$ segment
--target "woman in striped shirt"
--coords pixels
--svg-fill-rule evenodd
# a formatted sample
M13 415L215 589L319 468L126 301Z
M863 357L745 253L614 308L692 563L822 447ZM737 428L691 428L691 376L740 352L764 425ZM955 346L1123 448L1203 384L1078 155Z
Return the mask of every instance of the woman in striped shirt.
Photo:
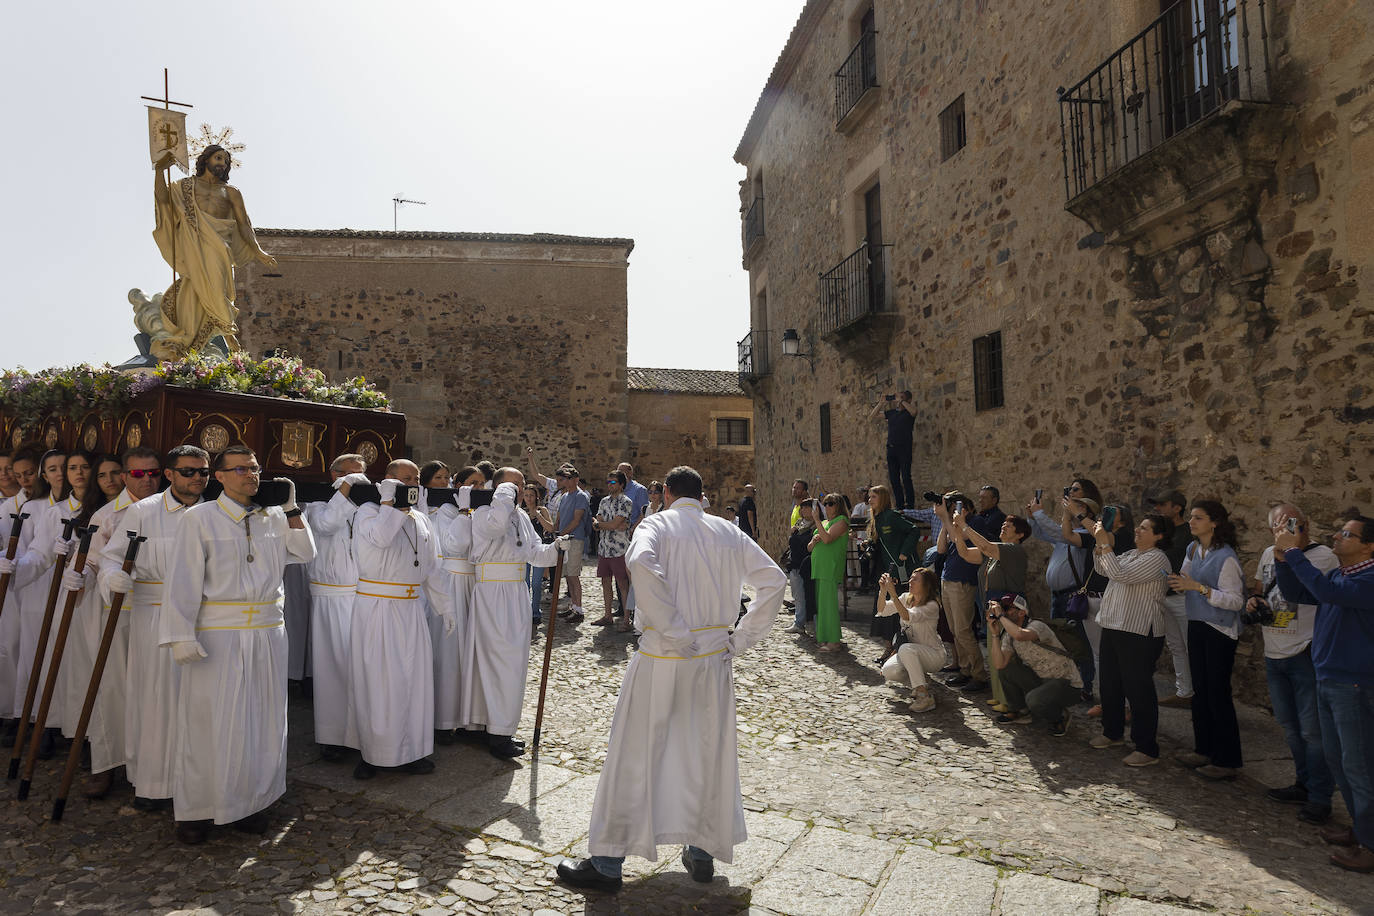
M1108 580L1096 621L1102 628L1099 665L1103 733L1089 740L1092 747L1103 749L1124 744L1125 703L1129 701L1132 713L1131 737L1136 749L1122 761L1129 766L1142 767L1158 763L1160 753L1157 738L1158 704L1152 675L1164 644L1163 599L1168 586L1166 577L1173 569L1161 546L1167 544L1174 526L1161 515L1147 515L1134 530L1135 548L1119 555L1114 552L1115 536L1124 536L1124 529L1114 535L1099 522L1094 529L1095 548L1094 568Z

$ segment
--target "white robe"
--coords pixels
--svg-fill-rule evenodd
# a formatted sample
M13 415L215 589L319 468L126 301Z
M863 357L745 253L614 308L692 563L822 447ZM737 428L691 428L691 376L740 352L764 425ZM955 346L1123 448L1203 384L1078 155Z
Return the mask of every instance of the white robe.
M127 643L124 688L124 756L126 775L139 797L162 800L173 796L177 695L181 674L168 652L159 647L158 626L164 580L169 569L187 509L167 490L139 501L125 511L119 535L111 537L102 553L98 582L103 604L109 606L112 596L107 577L121 568L128 548L127 532L134 531L147 540L140 544L132 576L135 581L133 592L125 597L120 620L127 620ZM115 672L107 670L105 678L112 678Z
M169 648L174 643L198 640L208 657L183 665L178 695L174 776L174 814L177 821L210 819L219 824L231 823L264 809L285 792L287 733L287 650L282 603L282 583L287 563L306 563L316 554L310 528L292 529L280 508L245 508L223 494L218 500L187 509L165 582L159 618L159 645Z
M466 656L471 639L470 616L470 602L475 570L470 560L471 544L471 514L463 512L453 505L445 505L430 516L431 525L435 528L439 541L441 574L435 584L435 590L441 593L454 611L456 624L452 633L446 634L442 617L431 617L430 622L433 656L435 710L434 727L441 730L453 729L464 725L462 694L463 682L462 661Z
M73 498L56 501L52 496L26 504L32 516L26 524L27 535L21 535L20 548L23 552L14 577L20 586L20 643L16 671L16 695L13 716L17 718L21 713L34 663L56 561L53 543L63 532L63 521L80 514L81 503ZM30 716L31 722L36 716L51 659L66 593L60 589L51 622ZM59 675L46 721L47 728L61 727L64 701L62 680ZM73 552L68 559L75 555L76 539L73 535Z
M136 502L126 489L91 515L90 525L97 529L90 543L85 572L86 587L81 593L64 656L62 673L66 702L62 719L64 736L73 737L83 708L109 609L98 588L99 571L104 561L102 555L112 540L122 541L127 550L126 530L119 527L126 512ZM121 614L113 639L86 732L91 748L92 773L99 773L125 764L124 726L128 636L128 616Z
M484 726L491 735L513 736L519 723L528 669L532 628L531 595L524 576L526 564L543 567L553 566L557 558L556 546L542 543L527 515L516 509L513 498L498 492L492 503L472 512L472 559L476 569L469 614L470 648L462 666L465 727Z
M13 575L5 598L3 611L0 615L0 718L13 718L17 693L21 704L24 686L16 686L21 630L19 602L19 584ZM6 498L0 505L0 550L6 550L15 515L29 512L30 518L25 520L21 529L21 545L26 532L33 524L32 512L23 508L26 502L22 491L17 496ZM16 558L23 554L16 553Z
M432 754L434 713L432 666L433 652L422 602L428 582L440 572L437 542L423 513L369 503L359 508L354 521L354 551L358 569L358 587L354 605L349 678L349 745L358 747L364 760L374 766L393 767L414 761ZM441 596L431 595L436 607L443 607Z
M349 707L348 674L350 663L350 636L358 568L354 559L353 524L357 507L346 497L336 492L328 501L306 504L303 511L316 542L316 555L308 567L310 586L310 650L313 685L314 738L317 743L338 746L346 745Z
M617 856L634 855L655 861L657 844L692 844L727 863L732 861L733 847L747 838L738 775L732 658L765 638L780 608L787 578L753 540L725 519L706 515L698 501L678 498L669 509L647 517L637 528L626 558L637 589L636 627L642 632L639 649L628 664L610 732L608 753L600 776L590 824L589 849L592 855ZM736 625L741 587L746 583L758 590L747 614Z

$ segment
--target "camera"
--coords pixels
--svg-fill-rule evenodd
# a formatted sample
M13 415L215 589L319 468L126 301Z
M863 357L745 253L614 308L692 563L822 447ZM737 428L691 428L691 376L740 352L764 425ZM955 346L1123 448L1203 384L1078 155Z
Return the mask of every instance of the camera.
M1269 626L1275 621L1275 614L1266 599L1258 596L1254 598L1255 606L1254 610L1242 609L1240 616L1242 621L1248 625Z
M1063 487L1063 495L1065 498L1069 497L1072 491L1072 487Z
M888 402L892 402L896 400L896 394L887 394L884 399Z
M1289 517L1286 521L1286 529L1289 533L1296 534L1298 531L1298 519L1295 517Z
M922 498L927 502L933 504L942 503L942 496L934 491L927 491L922 494Z

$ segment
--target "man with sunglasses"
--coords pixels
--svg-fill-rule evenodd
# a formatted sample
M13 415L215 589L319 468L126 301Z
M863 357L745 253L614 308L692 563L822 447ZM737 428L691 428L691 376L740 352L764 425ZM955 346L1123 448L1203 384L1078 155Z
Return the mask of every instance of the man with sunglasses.
M127 662L114 661L114 649L102 682L111 684L122 675L122 757L128 779L135 789L134 807L141 810L164 810L171 805L175 704L179 673L168 654L159 648L157 625L162 585L186 509L199 502L209 477L209 455L196 446L179 446L170 451L164 473L157 453L149 448L130 449L123 458L126 491L134 502L124 511L118 531L112 531L99 556L97 579L103 603L108 606L114 593L126 594L122 616L124 635L115 645L124 645ZM122 571L130 530L144 537L132 573ZM171 485L159 495L157 488L164 475ZM102 788L93 781L90 790Z
M282 584L287 564L308 562L316 555L312 536L295 501L294 485L286 481L286 499L281 506L264 507L256 502L262 469L253 450L243 446L231 446L218 455L212 469L224 492L216 501L186 508L177 540L172 546L159 611L158 640L181 668L177 700L173 793L178 840L189 845L205 841L211 821L251 833L262 833L269 824L263 810L285 792L287 655Z

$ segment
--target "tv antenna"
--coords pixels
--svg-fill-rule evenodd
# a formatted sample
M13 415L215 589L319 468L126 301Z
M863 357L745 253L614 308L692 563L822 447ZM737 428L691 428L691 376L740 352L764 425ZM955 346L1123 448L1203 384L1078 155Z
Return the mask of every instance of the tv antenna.
M407 204L416 205L427 205L427 202L415 200L405 199L398 193L397 197L393 197L393 231L398 231L398 214L399 206Z

